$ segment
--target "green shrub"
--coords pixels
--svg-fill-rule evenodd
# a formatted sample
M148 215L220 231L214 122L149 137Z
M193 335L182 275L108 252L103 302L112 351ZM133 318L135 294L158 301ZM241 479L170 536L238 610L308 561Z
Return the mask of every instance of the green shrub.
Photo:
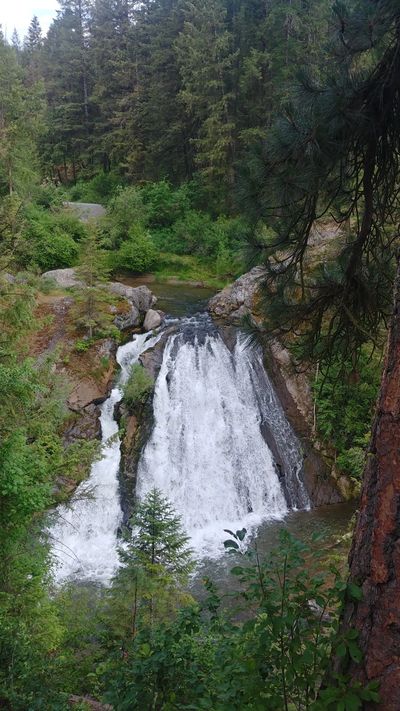
M148 214L148 224L150 228L156 228L170 227L177 220L181 218L189 211L191 207L187 189L185 185L178 189L174 189L168 181L162 181L151 183L144 187L141 192L144 204L147 206Z
M142 273L151 269L155 263L156 259L156 250L150 236L136 225L130 229L128 239L121 244L117 252L111 254L111 263L113 268Z
M136 363L132 367L129 377L123 388L123 397L125 402L129 408L134 408L135 406L143 404L152 390L155 382L151 376L140 364Z
M111 172L107 173L101 172L89 180L81 179L73 186L68 189L69 199L72 201L107 204L117 189L121 182L121 178L117 173Z
M130 231L134 225L143 228L147 225L148 217L148 213L147 208L144 204L142 194L139 188L131 187L126 188L119 188L109 205L108 214L103 224L105 228L110 232L113 246L119 246L123 240L127 239Z
M365 457L365 453L369 440L371 421L379 388L381 373L381 363L377 356L371 357L365 349L355 369L348 363L343 374L343 364L338 362L331 363L328 374L320 373L314 384L314 396L316 400L317 429L324 439L333 444L337 451L337 464L348 475L359 480L362 473Z

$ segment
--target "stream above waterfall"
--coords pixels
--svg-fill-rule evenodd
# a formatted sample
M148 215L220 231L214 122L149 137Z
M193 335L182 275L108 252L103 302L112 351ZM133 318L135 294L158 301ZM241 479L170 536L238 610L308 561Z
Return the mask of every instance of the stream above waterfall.
M199 569L216 578L226 576L226 565L221 560L225 528L235 529L243 526L256 535L262 549L267 550L277 541L277 532L283 525L296 534L322 530L329 536L336 536L345 529L353 508L342 505L309 511L309 501L301 479L302 454L300 444L286 419L262 364L261 354L247 345L245 336L237 331L236 340L228 347L204 309L210 294L207 290L187 286L152 284L159 297L158 304L174 321L177 330L167 341L154 395L154 427L140 457L137 475L137 492L140 497L155 486L161 489L181 516L197 558L203 561ZM58 583L70 579L107 584L118 566L117 539L122 520L118 479L120 443L113 409L122 397L121 386L128 376L131 367L145 351L155 345L161 334L136 334L128 344L119 348L117 357L121 370L117 384L101 408L103 452L101 460L93 464L90 478L80 485L68 505L59 506L50 530L56 560L55 576Z

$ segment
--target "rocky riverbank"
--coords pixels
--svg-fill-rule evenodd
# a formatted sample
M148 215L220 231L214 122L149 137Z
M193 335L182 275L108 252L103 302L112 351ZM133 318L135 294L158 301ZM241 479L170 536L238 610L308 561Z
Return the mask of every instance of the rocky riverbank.
M63 434L64 443L67 448L78 440L99 440L101 436L99 406L108 396L115 380L117 367L116 354L119 343L136 330L157 328L165 315L154 308L156 299L147 286L133 288L116 282L109 282L103 286L110 294L109 312L115 329L115 336L84 340L76 326L74 311L75 294L81 285L74 269L63 269L45 273L42 277L46 285L45 293L38 293L36 312L40 327L31 337L30 350L32 357L43 360L49 357L65 388L65 406L67 413ZM79 480L59 480L56 487L56 498L62 499L70 495L77 485L89 472L82 469Z

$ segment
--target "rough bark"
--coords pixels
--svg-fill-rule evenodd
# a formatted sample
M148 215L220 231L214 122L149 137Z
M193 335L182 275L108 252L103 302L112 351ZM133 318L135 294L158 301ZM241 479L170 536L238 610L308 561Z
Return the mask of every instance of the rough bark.
M352 662L349 669L351 676L365 684L373 680L379 681L381 702L377 703L366 703L363 708L385 711L399 711L400 707L400 261L395 288L394 308L388 342L386 360L372 433L371 444L365 470L358 518L349 559L350 567L350 580L361 586L364 595L360 602L347 603L343 616L343 628L353 627L359 631L359 644L363 653L363 661L359 665Z

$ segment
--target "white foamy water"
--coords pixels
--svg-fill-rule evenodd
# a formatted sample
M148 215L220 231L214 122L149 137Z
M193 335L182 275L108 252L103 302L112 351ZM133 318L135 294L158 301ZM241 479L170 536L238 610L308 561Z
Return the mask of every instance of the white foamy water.
M134 336L132 341L118 349L117 360L121 368L118 386L113 389L109 398L101 405L102 459L93 464L89 478L80 484L69 503L58 507L55 516L55 521L50 530L55 561L55 579L58 584L70 579L89 580L107 583L110 579L118 566L117 543L117 532L122 519L119 495L118 476L120 461L120 441L118 437L118 425L114 418L114 407L122 398L121 386L128 377L131 366L138 361L139 356L158 341L160 336L147 333Z
M140 460L138 470L138 494L141 498L153 487L160 488L182 518L182 523L198 556L215 557L223 553L224 528L235 529L244 527L253 532L264 520L281 518L288 512L288 506L271 453L262 434L262 426L268 419L273 420L276 429L281 430L290 463L290 480L299 476L302 459L300 449L273 391L257 354L250 353L239 336L233 355L216 333L196 332L196 319L190 319L194 325L188 338L184 333L170 337L165 349L163 361L156 384L154 400L154 429ZM305 493L303 498L292 492L301 507L307 504ZM259 388L266 391L260 395Z

